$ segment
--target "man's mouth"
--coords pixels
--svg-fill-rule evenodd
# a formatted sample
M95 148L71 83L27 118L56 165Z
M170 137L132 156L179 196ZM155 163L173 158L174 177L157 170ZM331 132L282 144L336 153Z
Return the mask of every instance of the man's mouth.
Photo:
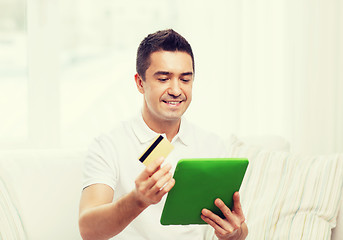
M174 101L168 101L162 100L163 102L168 104L171 105L175 106L180 104L182 101L181 99L181 101L177 101L173 100Z

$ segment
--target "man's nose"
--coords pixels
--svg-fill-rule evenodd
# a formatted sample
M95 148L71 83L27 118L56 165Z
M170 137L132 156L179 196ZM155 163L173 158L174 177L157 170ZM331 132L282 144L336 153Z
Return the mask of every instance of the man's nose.
M180 96L182 94L182 90L181 89L179 80L175 78L176 79L171 79L170 84L168 91L168 94L176 97Z

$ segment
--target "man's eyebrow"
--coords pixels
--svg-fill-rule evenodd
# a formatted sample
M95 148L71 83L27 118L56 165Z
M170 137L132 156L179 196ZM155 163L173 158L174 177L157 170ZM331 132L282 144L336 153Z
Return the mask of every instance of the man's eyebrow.
M154 76L161 75L169 75L172 73L165 71L158 71L154 73Z
M186 72L181 74L182 76L186 76L193 75L193 72Z
M166 71L158 71L154 73L154 76L163 75L170 75L173 73ZM180 76L192 76L193 74L193 72L185 72L180 74L182 75Z

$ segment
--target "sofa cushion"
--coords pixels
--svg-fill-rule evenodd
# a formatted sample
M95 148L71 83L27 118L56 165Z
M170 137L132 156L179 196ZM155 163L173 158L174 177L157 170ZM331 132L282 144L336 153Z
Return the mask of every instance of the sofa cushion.
M4 168L0 163L0 239L18 239L22 240L26 239L25 233L23 227L18 210L16 206L17 202L10 194L8 190L11 187L6 183L4 179L7 174Z
M331 235L331 229L335 227L337 215L342 197L343 173L343 155L311 156L297 154L286 152L277 152L262 150L255 146L250 146L238 141L233 141L229 149L232 157L247 157L250 163L240 191L241 195L242 203L249 229L249 238L254 239L330 239Z
M0 163L8 173L5 182L11 185L10 194L16 198L18 203L18 208L28 239L40 240L81 239L78 229L78 208L80 196L82 188L82 173L83 161L86 151L80 150L15 150L13 151L0 151Z

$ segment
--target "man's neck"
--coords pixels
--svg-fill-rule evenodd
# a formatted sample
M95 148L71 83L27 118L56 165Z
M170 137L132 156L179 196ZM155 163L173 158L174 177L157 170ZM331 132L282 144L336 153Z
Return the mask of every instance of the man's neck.
M176 135L178 133L181 121L181 119L180 119L173 121L169 121L165 120L165 121L158 119L154 119L150 117L146 116L147 115L143 113L143 119L144 121L150 129L157 133L161 133L159 134L165 133L168 140L171 142L172 140Z

